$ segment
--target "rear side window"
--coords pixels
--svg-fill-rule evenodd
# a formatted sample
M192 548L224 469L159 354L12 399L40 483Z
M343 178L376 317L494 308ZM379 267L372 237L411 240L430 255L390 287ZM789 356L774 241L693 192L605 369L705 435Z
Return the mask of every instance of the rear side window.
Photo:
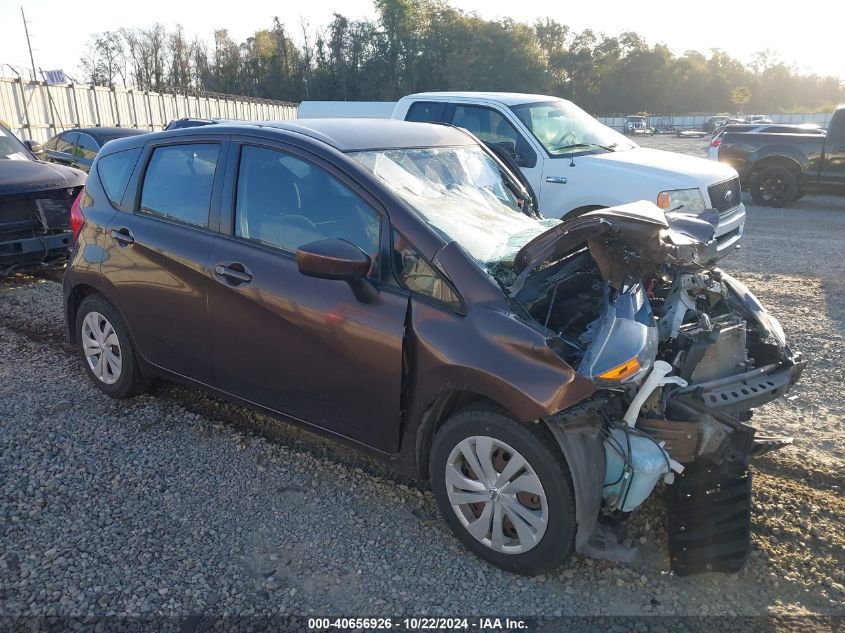
M118 208L125 192L130 177L141 150L138 148L115 153L102 157L97 163L97 174L110 203L114 208Z
M59 135L55 149L55 151L71 154L73 154L76 143L78 137L78 133L63 133Z
M443 116L446 104L445 102L415 102L409 109L406 116L406 121L419 122L438 122L442 121Z
M93 161L96 155L99 150L99 146L95 140L90 136L86 134L80 134L79 137L76 149L76 157L90 161Z
M158 147L153 152L144 178L140 211L202 227L207 227L212 190L219 152L219 144L187 144Z

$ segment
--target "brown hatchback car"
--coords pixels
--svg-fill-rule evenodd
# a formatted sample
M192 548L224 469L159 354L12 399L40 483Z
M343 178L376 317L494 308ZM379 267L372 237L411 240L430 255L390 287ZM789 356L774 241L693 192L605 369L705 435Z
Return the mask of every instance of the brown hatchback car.
M429 479L444 519L469 548L493 564L524 574L540 573L560 565L574 550L594 556L619 556L604 520L634 511L661 479L668 484L669 544L673 568L680 573L739 569L748 556L751 502L748 458L788 442L787 438L761 438L748 423L752 408L785 393L799 377L804 361L788 347L781 327L739 281L704 264L712 259L714 224L681 214L665 214L648 202L595 211L562 222L540 218L522 181L473 136L456 128L396 120L325 120L187 128L112 141L98 154L76 212L84 216L64 282L68 336L78 347L85 369L103 392L117 398L139 393L155 375L178 380L357 445L382 459L403 475Z

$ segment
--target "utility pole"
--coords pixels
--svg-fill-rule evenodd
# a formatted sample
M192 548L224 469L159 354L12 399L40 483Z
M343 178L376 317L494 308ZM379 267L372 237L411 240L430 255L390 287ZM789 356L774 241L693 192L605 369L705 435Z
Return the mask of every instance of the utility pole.
M38 76L36 71L36 67L34 61L28 30L27 23L24 12L23 7L21 7L21 12L24 25L28 48L32 66L33 80L36 81Z

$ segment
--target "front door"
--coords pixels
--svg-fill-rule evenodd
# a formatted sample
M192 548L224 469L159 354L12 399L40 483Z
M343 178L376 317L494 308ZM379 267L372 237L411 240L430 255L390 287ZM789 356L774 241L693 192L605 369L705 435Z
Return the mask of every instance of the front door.
M373 303L358 302L346 282L306 277L299 272L294 255L298 246L328 238L343 238L358 246L374 260L370 275L376 284L381 273L381 237L385 220L374 201L344 177L316 159L281 147L246 144L233 148L226 180L234 195L224 192L223 200L233 200L228 227L222 227L211 258L217 278L208 300L212 331L212 362L216 385L223 391L389 453L398 448L402 375L402 343L408 300L407 295L384 287Z
M820 182L821 184L845 187L845 116L838 119L838 126L832 126L824 142L825 150L825 154L822 161L820 171Z

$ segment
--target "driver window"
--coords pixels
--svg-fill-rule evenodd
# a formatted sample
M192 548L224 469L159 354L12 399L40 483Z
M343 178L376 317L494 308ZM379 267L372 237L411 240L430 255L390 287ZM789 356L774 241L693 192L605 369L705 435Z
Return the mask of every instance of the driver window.
M253 146L243 146L239 166L235 215L235 236L293 253L304 244L330 238L342 238L354 244L371 257L375 265L379 249L380 215L352 191L322 168L289 154L277 150Z
M457 104L452 119L452 125L464 128L472 133L485 143L496 145L502 148L512 156L521 158L518 162L519 166L533 167L536 162L534 154L523 137L503 115L490 108Z
M485 142L500 144L510 144L511 154L515 151L519 136L513 126L500 114L491 109L471 106L457 105L454 112L452 124L464 128L476 135L479 139Z

